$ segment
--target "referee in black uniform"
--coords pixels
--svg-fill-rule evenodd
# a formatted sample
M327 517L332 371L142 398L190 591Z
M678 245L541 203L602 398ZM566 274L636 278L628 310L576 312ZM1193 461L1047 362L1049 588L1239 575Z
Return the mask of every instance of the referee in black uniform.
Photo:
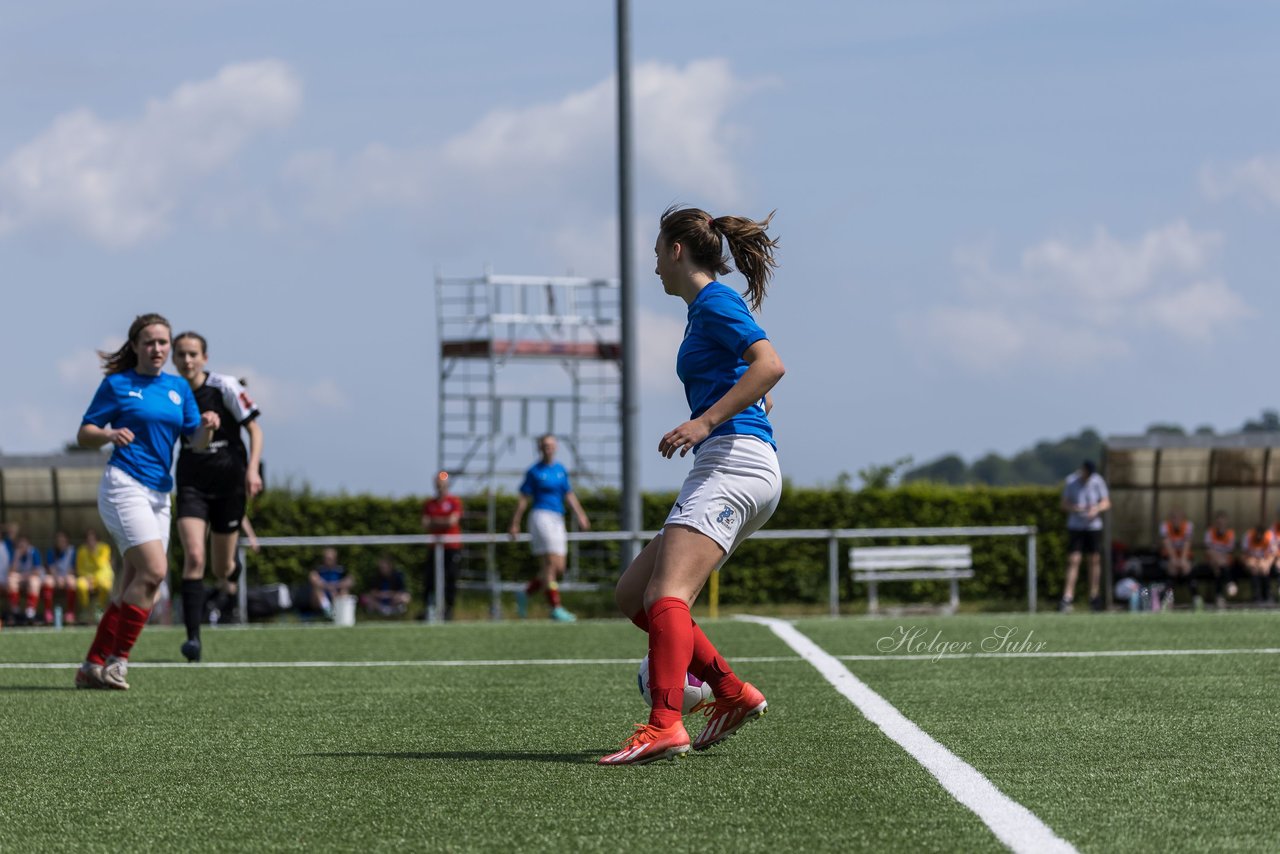
M196 332L184 332L173 340L173 360L178 371L190 384L200 412L215 411L222 421L206 450L196 451L184 440L177 464L177 523L185 555L182 589L183 615L188 637L180 651L192 663L201 660L200 626L204 612L203 579L206 561L206 537L211 540L209 563L217 582L223 610L227 610L234 592L236 548L247 501L261 491L260 463L262 448L262 432L258 421L259 411L237 378L207 371L207 340ZM248 449L242 439L242 428L250 436Z

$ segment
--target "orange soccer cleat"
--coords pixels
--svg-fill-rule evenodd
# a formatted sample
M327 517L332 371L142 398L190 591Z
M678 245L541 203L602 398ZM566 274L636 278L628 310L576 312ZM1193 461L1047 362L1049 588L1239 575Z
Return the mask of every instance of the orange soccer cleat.
M662 728L649 724L637 724L635 732L624 742L623 749L600 759L598 765L634 765L645 764L664 759L680 759L690 748L690 739L681 721L677 721L669 727Z
M691 711L703 710L709 720L692 745L694 750L704 750L732 735L745 724L766 714L768 704L762 692L749 683L744 683L742 688L734 697L718 698L701 703Z

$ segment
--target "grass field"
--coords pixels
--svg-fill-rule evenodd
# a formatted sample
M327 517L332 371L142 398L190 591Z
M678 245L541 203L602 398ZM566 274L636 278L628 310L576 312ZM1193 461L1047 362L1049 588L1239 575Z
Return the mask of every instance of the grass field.
M770 698L770 714L711 751L646 767L600 768L593 761L616 746L645 715L633 678L644 637L623 621L228 629L205 632L206 665L180 664L180 631L149 627L135 651L128 693L74 691L71 671L91 639L87 630L0 633L0 705L8 739L0 758L0 846L7 850L291 850L770 851L1004 851L991 830L765 625L724 620L703 623L711 637ZM797 621L796 626L912 721L1080 851L1272 851L1280 835L1276 772L1280 692L1279 613L971 616ZM1031 642L1002 656L973 656L1002 625ZM944 642L961 657L935 657Z

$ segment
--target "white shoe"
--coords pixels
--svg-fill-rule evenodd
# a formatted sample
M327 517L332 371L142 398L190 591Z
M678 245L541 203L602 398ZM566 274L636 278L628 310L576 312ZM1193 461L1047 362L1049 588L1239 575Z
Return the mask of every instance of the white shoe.
M79 668L75 677L75 686L79 689L102 689L107 687L103 680L103 666L86 661Z
M114 656L106 658L106 663L102 670L102 680L104 687L116 690L128 690L130 686L126 680L127 674L127 660Z

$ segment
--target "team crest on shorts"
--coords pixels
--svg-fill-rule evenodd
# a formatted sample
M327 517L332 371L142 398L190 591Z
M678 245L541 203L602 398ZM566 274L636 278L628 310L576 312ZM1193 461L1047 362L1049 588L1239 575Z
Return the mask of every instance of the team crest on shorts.
M738 521L734 511L732 507L726 504L716 518L717 522L729 528L735 527Z
M181 405L182 401L181 397L177 391L171 389L168 393L168 396L172 403L176 405Z

